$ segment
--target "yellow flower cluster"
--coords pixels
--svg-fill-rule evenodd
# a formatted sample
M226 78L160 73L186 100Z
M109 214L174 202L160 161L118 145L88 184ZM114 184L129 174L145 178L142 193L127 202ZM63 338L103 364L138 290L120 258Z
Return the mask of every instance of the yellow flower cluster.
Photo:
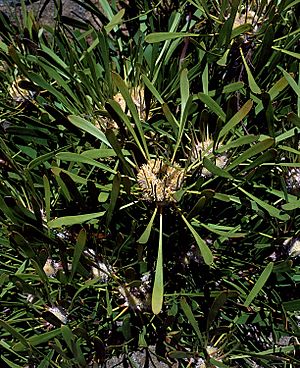
M160 203L173 202L175 201L173 195L182 185L184 177L184 173L182 168L178 164L174 164L171 166L165 163L159 159L150 159L146 164L142 165L137 175L138 183L144 194L144 199L151 201L160 202Z

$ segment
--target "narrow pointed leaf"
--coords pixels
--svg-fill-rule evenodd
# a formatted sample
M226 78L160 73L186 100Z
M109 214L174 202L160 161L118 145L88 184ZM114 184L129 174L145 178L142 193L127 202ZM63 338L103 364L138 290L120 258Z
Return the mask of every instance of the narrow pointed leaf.
M197 37L200 35L192 33L176 32L154 32L156 33L151 33L145 37L145 41L149 43L153 43L180 38L184 37L188 37L193 36Z
M252 302L257 296L264 286L268 279L273 269L274 263L272 262L270 262L266 267L253 287L246 299L244 303L245 308L246 307L249 307Z
M183 220L186 224L188 228L191 232L196 242L199 247L201 254L204 260L207 265L211 265L213 262L213 256L211 251L204 240L202 239L193 227L181 213L181 215Z
M93 213L81 215L69 216L62 217L55 219L52 220L48 222L48 227L51 228L60 228L64 226L71 226L75 224L80 224L84 222L104 216L105 212L106 211L103 212Z
M163 258L162 239L163 233L162 218L162 213L160 213L160 224L159 239L158 254L155 273L155 277L152 296L152 310L154 314L158 314L161 311L163 303L164 284L163 277Z
M204 340L200 330L199 326L191 309L185 298L181 298L180 303L180 305L182 309L188 320L192 326L198 338L201 345L203 346L204 344Z
M73 115L69 115L68 118L69 121L78 128L90 134L104 143L109 147L110 147L110 145L104 133L90 122L87 120L79 116Z
M247 101L240 109L226 124L221 130L219 134L219 138L221 138L224 136L240 122L245 118L250 111L253 105L253 101L251 99Z
M151 231L153 224L157 211L157 207L156 207L148 224L145 230L138 240L136 241L141 244L146 244L148 241Z
M240 50L241 54L244 65L247 73L248 81L251 91L255 94L261 94L261 90L257 84L246 61L243 53L241 49Z
M250 199L257 203L257 204L268 212L270 216L274 217L280 219L278 220L286 221L290 219L290 216L287 214L286 213L282 214L282 211L271 205L265 202L251 194L242 188L240 187L238 187L238 189L248 196Z
M77 241L75 246L74 251L72 262L72 268L71 273L70 280L72 280L74 276L78 266L80 258L85 247L86 242L87 238L86 230L85 229L81 229L78 235Z

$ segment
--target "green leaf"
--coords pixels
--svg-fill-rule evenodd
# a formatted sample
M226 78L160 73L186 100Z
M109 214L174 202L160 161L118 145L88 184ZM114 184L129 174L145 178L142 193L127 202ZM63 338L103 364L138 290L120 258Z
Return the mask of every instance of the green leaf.
M191 232L196 242L199 247L200 251L205 263L210 266L213 262L213 256L211 251L204 240L203 240L192 226L183 215L182 213L181 216L183 220L186 224L188 228Z
M71 329L67 326L62 326L61 329L62 335L70 351L73 352L73 348L75 339L75 337L72 332Z
M31 347L29 342L28 339L27 339L13 327L10 324L3 320L0 320L0 327L4 328L4 329L16 339L20 341L18 344L24 348L24 350L28 350L31 351ZM17 351L19 351L15 349L15 348L13 349Z
M56 155L56 158L61 160L63 161L78 162L90 165L97 167L114 174L116 173L116 171L105 165L99 162L80 154L68 152L61 152Z
M210 306L209 313L207 319L207 331L208 333L209 329L213 324L221 308L222 308L229 297L237 296L239 294L235 292L222 291L216 297L213 302L211 308Z
M48 222L48 227L51 228L60 228L64 226L71 226L76 224L80 224L84 222L88 221L104 216L105 212L106 211L103 212L93 213L81 215L69 216L62 217L54 219Z
M241 49L240 50L240 51L245 68L247 73L248 81L251 91L255 94L261 94L261 90L255 81L255 80L248 65L246 61L243 53Z
M114 177L112 185L112 190L110 194L110 203L107 211L106 226L107 226L110 224L117 201L120 191L121 177L120 173L117 173Z
M191 309L185 298L181 298L180 301L180 305L182 309L188 320L192 326L195 332L202 347L204 346L204 340L200 330L199 326Z
M40 334L36 334L28 338L27 337L27 341L30 345L34 346L37 346L48 342L48 341L61 334L61 328L60 328L44 333ZM23 351L27 351L28 348L23 345L24 344L18 343L17 344L13 346L13 349L18 352Z
M158 253L156 265L154 285L153 287L152 300L152 310L154 314L156 314L160 313L163 303L164 284L163 277L163 251L162 247L163 225L163 216L161 212L160 214L160 221L159 238Z
M199 35L197 34L192 33L176 32L154 32L156 33L152 33L148 34L145 38L145 41L149 43L154 43L181 38L186 37L193 37L191 36L199 37Z
M280 219L278 220L286 221L290 219L290 216L287 214L283 214L281 213L282 211L271 205L263 201L251 194L247 192L247 191L240 187L238 187L238 189L248 196L250 199L257 203L257 204L268 212L270 216L274 217Z
M288 302L283 302L282 304L285 310L288 311L292 312L299 311L300 309L300 299L293 299L295 300L286 301Z
M224 231L224 229L222 229L222 226L220 226L212 224L207 224L201 223L198 221L197 220L197 225L201 226L210 231L220 236L227 238L239 238L244 237L248 234L247 233L235 232L237 231L233 228L229 229L229 231Z
M254 135L249 134L241 137L235 140L230 142L225 145L219 147L216 151L216 153L220 153L225 152L230 149L233 148L243 146L243 145L252 143L258 140L259 137Z
M146 86L151 92L153 95L162 106L164 103L164 101L160 94L151 82L147 77L146 75L141 75L142 79Z
M122 18L123 18L125 13L125 9L123 7L117 14L113 16L108 24L104 27L107 33L108 33L116 26L122 22Z
M148 242L151 231L153 225L154 219L156 215L157 211L157 207L156 207L148 224L145 230L138 240L136 241L141 244L146 244Z
M104 133L95 126L90 122L86 120L81 117L74 115L69 115L68 118L69 121L78 128L90 134L96 138L98 139L109 147L111 147Z
M11 368L21 368L25 366L21 366L14 363L7 358L3 355L1 355L1 359Z
M198 93L197 95L200 100L205 104L207 105L209 109L213 112L214 112L224 123L226 119L226 115L225 113L217 102L212 99L209 95L202 93Z
M252 28L251 24L247 23L245 23L233 29L231 35L231 39L233 39L240 35L240 34L244 34L246 32L250 31Z
M227 168L228 171L233 169L234 168L247 160L252 157L271 147L274 143L274 139L270 138L268 138L264 140L260 142L259 142L245 151L232 162Z
M50 184L48 179L46 175L43 175L44 193L45 205L45 209L46 219L48 223L50 219L50 207L51 209L50 203L51 195Z
M268 279L273 269L274 263L272 262L270 262L265 268L264 270L251 290L244 303L245 308L246 307L249 307L252 302L257 296L264 286Z
M293 52L288 50L282 49L278 47L272 46L272 50L273 49L277 51L279 51L293 57L297 59L300 59L300 53Z
M220 168L217 166L210 160L206 157L204 157L203 162L204 167L210 172L215 175L219 177L225 177L223 178L233 179L232 175L225 170Z
M223 137L240 122L245 118L250 111L253 105L253 101L251 99L247 101L239 110L226 124L221 130L219 134L219 139L221 139Z
M70 277L70 281L72 280L74 276L78 266L80 259L81 256L86 244L87 236L86 231L85 229L81 229L78 235L77 241L75 246L74 251L72 262L72 268Z

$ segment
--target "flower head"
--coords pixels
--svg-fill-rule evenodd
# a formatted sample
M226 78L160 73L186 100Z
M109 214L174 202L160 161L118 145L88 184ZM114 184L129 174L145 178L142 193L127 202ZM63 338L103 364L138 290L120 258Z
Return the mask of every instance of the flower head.
M107 283L111 272L111 267L103 262L98 261L97 264L97 266L92 266L92 273L94 278L100 277L100 282Z
M292 168L287 172L286 177L286 183L288 191L294 194L299 194L300 192L300 168L298 167L294 167L296 168Z
M290 257L295 258L299 256L300 256L300 239L298 238L294 239L292 239L290 243L289 252Z
M13 100L18 103L21 103L34 97L35 93L35 92L27 88L25 89L23 85L24 84L30 82L26 79L23 79L19 77L14 81L9 89L9 93Z
M57 319L61 321L62 324L66 324L68 320L67 314L62 308L58 307L50 307L46 309L53 314Z
M142 165L137 175L138 183L144 194L144 199L161 203L172 202L176 201L173 195L182 185L184 177L184 173L182 169L178 164L174 164L171 166L165 163L159 159L150 159L146 164Z
M60 262L55 262L50 258L48 258L43 268L43 269L45 273L48 277L54 277L59 269L62 269L62 266Z
M204 157L208 157L212 155L213 153L213 142L209 137L208 139L201 141L196 140L194 143L192 148L190 152L190 157L192 162L194 162L198 160L203 160ZM228 161L228 158L226 154L221 154L223 155L217 155L215 158L215 164L218 168L223 169L226 165ZM204 167L202 167L201 174L202 177L210 178L213 174Z

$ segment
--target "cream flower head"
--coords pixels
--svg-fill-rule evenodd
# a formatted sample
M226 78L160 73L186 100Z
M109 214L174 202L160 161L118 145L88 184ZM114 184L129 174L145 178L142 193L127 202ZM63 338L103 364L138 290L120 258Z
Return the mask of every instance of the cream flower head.
M139 186L143 191L144 199L151 201L162 203L172 202L176 201L173 195L177 190L181 188L183 181L184 177L184 173L182 168L177 164L170 165L164 162L160 159L150 159L146 164L142 165L138 172L137 177L138 182Z
M192 162L194 162L198 160L198 159L203 160L204 157L208 157L212 155L213 153L213 141L209 138L205 139L207 140L200 141L196 140L194 143L192 148L190 152L190 157ZM223 169L226 165L228 161L228 158L226 154L222 154L215 157L215 164L218 168ZM212 176L212 173L209 171L204 167L203 167L201 172L201 176L204 177L208 178Z
M299 194L300 192L300 168L298 167L293 168L289 169L286 175L286 183L288 191L294 194Z

